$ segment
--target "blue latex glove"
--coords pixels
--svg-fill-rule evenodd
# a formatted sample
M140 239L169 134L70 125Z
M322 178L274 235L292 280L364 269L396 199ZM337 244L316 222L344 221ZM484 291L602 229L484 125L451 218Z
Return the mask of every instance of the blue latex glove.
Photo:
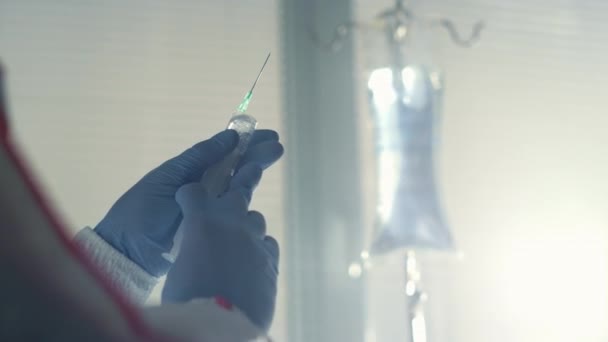
M248 210L248 202L247 195L259 180L262 170L253 163L243 167L234 178L229 191L218 198L210 198L201 184L195 183L184 186L178 192L176 198L183 211L184 240L180 254L168 274L162 296L163 302L186 302L193 299L219 297L228 301L244 312L251 321L266 332L271 323L274 312L277 285L279 250L276 240L266 234L265 219L260 213Z
M170 262L163 258L161 254L171 251L174 235L181 221L181 211L175 199L176 192L183 185L200 180L206 169L230 153L237 146L238 136L235 131L226 130L205 141L198 143L181 154L167 161L147 174L121 197L97 226L95 230L102 238L152 275L159 276L166 274L171 266ZM255 163L263 169L269 166L279 159L283 152L283 147L278 141L278 134L270 130L256 130L248 149L240 164Z

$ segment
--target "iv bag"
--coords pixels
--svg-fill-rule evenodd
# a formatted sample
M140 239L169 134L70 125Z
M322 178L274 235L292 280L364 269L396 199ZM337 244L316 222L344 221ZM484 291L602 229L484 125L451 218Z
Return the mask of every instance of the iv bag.
M435 153L438 141L436 131L442 97L440 74L436 72L430 72L422 66L409 65L400 70L389 68L377 68L370 75L368 85L370 106L373 110L374 116L377 183L377 207L375 227L376 233L371 249L372 254L383 254L399 248L446 250L453 248L453 240L445 219L438 194L435 173Z

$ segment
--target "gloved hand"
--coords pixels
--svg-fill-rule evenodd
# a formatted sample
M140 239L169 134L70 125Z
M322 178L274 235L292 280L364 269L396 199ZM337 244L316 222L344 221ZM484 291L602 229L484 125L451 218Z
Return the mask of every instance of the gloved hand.
M205 141L198 143L181 154L167 161L147 174L121 197L97 226L95 230L104 240L152 275L161 276L167 273L172 264L161 255L171 250L175 233L181 221L181 211L175 199L176 192L183 185L200 180L206 169L226 156L236 147L238 140L237 132L230 130L226 130ZM283 147L278 141L278 133L270 130L257 130L254 134L247 151L240 164L254 163L265 169L279 159L283 152Z
M163 302L185 302L198 298L221 297L237 307L255 324L265 332L269 328L274 312L277 284L279 249L276 240L265 234L265 219L260 213L248 210L248 202L246 195L255 185L261 175L261 168L250 164L245 166L235 175L229 191L218 198L210 198L201 183L187 184L178 191L176 198L182 209L183 217L184 240L180 254L168 274L162 295Z

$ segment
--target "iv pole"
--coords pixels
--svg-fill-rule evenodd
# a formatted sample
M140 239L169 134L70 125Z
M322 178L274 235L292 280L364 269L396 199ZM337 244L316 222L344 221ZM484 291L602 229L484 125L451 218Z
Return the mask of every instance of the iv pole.
M464 48L470 48L477 42L484 27L484 23L480 21L474 24L469 38L462 38L455 25L450 19L442 18L431 20L416 17L404 4L404 0L396 0L394 6L382 12L370 23L349 22L338 25L335 29L332 39L327 42L322 42L314 31L310 30L311 37L320 48L333 52L339 51L347 37L353 30L359 29L383 31L389 44L390 66L393 76L394 88L397 93L398 98L402 98L405 91L401 71L404 67L404 57L402 49L410 32L411 25L416 21L422 21L432 27L439 27L447 31L453 43ZM405 270L405 291L407 298L407 323L409 327L408 342L427 342L427 333L424 304L428 297L422 286L421 275L415 250L411 248L406 248L404 258ZM369 255L365 251L362 255Z

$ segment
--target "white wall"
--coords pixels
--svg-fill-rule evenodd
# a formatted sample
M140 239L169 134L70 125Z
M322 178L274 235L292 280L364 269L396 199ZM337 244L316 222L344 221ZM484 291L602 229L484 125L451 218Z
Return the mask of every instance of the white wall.
M86 225L95 226L115 200L147 171L193 144L224 128L229 116L250 86L269 50L273 55L257 88L249 111L258 118L261 127L282 131L281 98L279 88L278 1L235 1L89 1L1 0L0 5L0 57L8 70L8 85L13 127L18 140L69 226L75 230ZM269 232L283 240L283 208L282 203L283 167L280 163L266 174L253 203L254 208L266 214ZM273 333L280 340L284 340L285 321L283 312L284 286L281 286L279 302Z
M449 221L464 259L445 257L427 258L424 263L427 288L430 292L429 313L430 341L474 342L539 341L608 341L608 303L608 140L608 115L604 85L608 72L608 4L600 0L571 1L527 0L508 1L488 0L453 1L441 0L413 1L418 14L445 15L452 18L466 31L475 20L484 19L487 24L481 43L471 51L453 47L444 31L437 31L426 52L433 56L433 62L445 70L447 80L438 175ZM369 294L369 341L405 341L404 297L400 255L395 255L368 274ZM392 1L357 0L357 19L367 20ZM369 138L370 123L368 113L361 111L363 136ZM365 163L371 166L373 156L369 147ZM361 81L362 103L365 84Z

